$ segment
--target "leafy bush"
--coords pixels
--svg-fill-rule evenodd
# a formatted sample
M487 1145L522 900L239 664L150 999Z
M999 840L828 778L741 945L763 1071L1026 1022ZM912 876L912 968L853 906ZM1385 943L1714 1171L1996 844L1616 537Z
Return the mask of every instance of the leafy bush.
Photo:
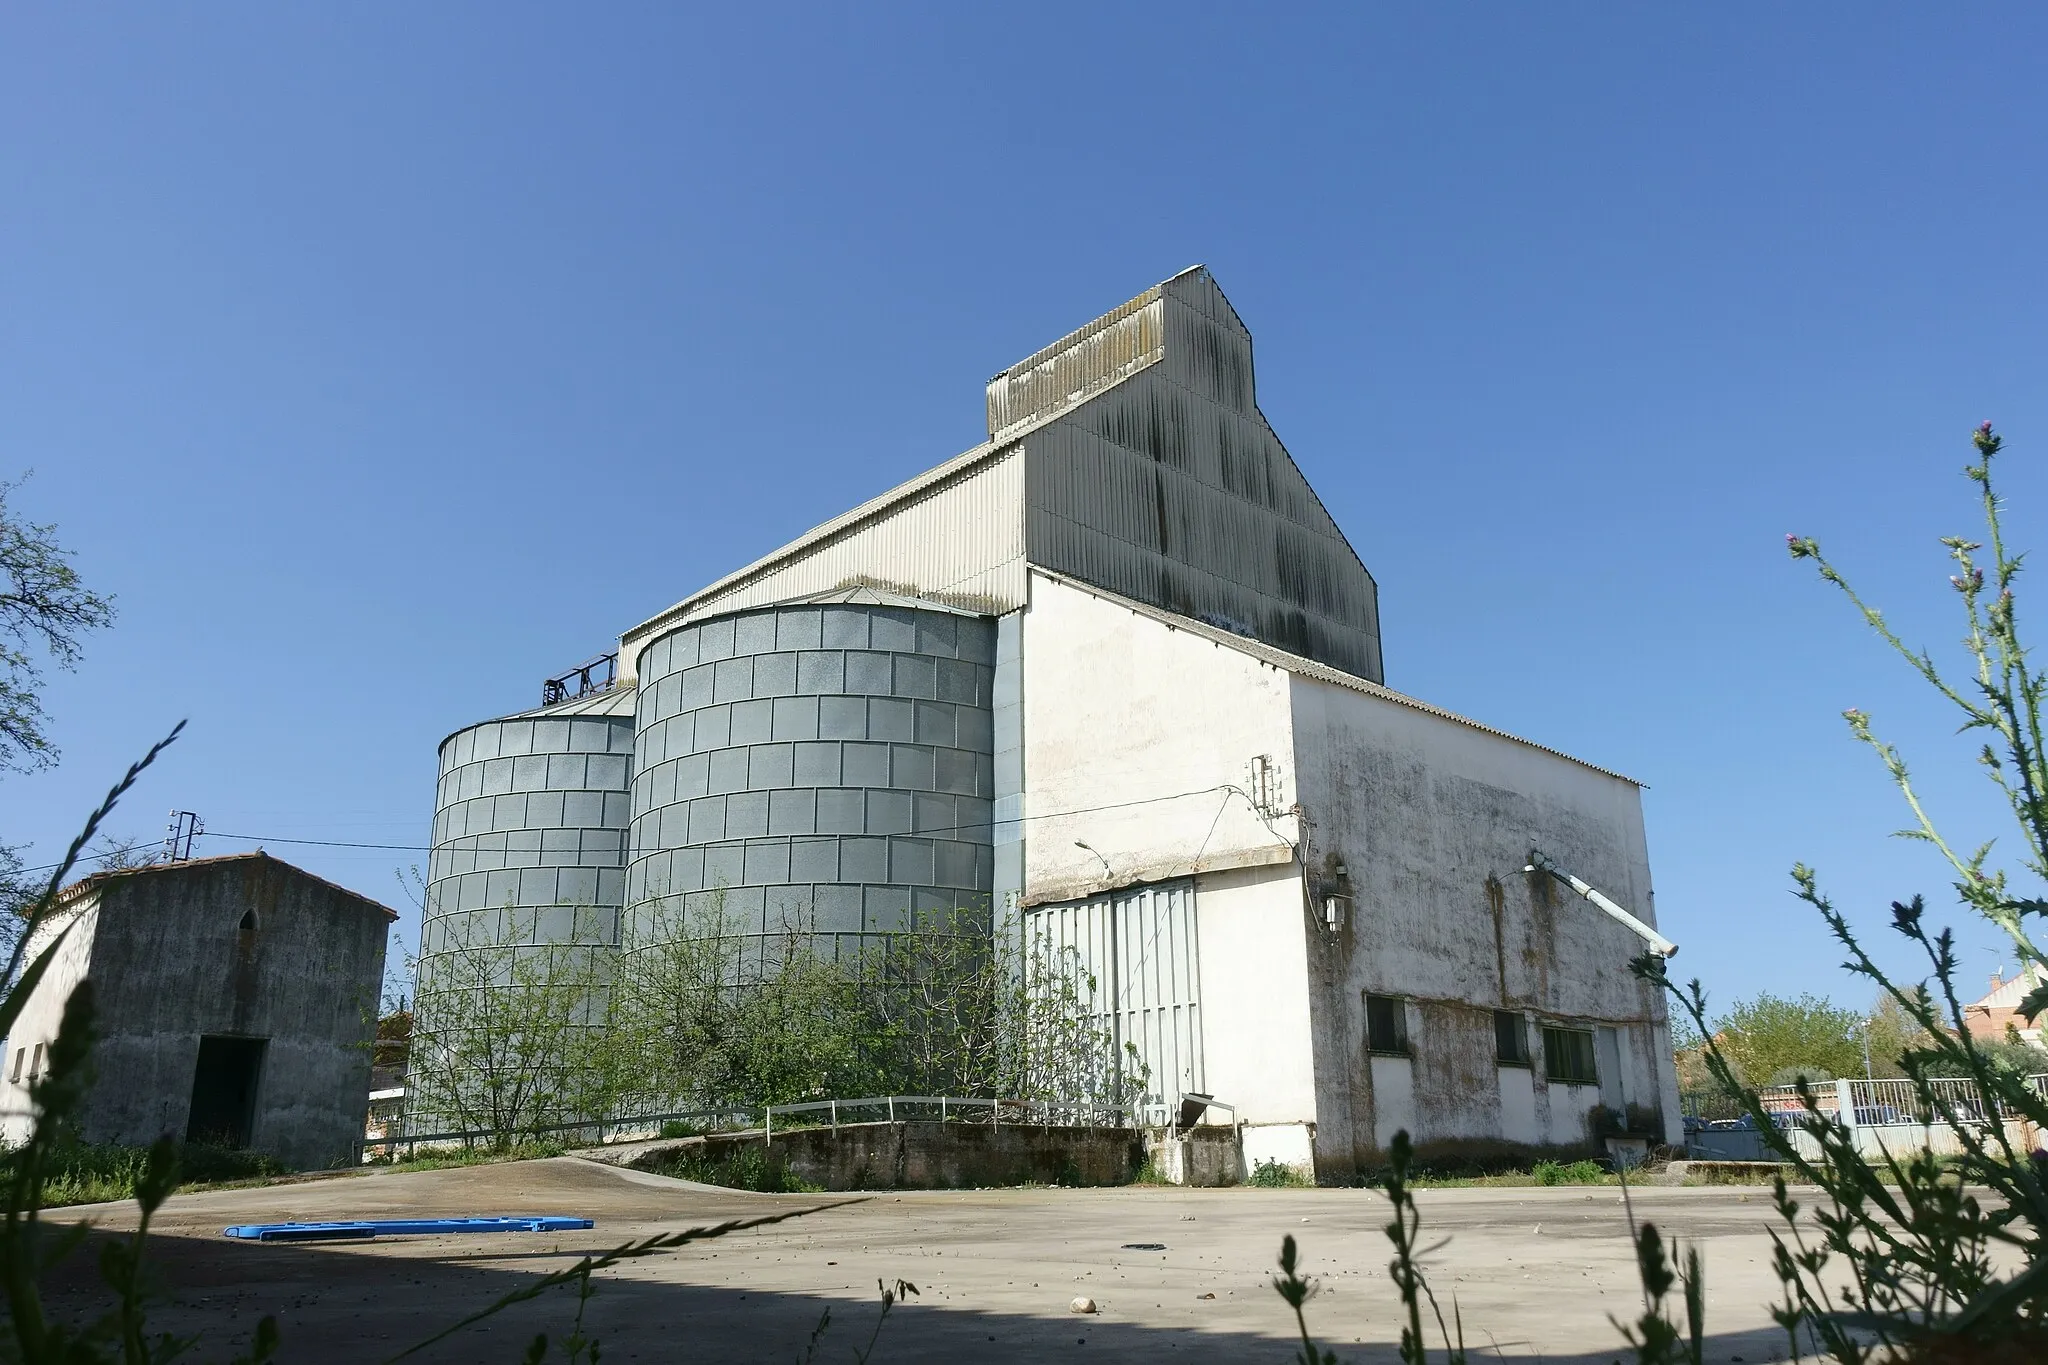
M46 1207L117 1201L135 1197L150 1159L150 1149L130 1146L66 1143L53 1150L46 1168L43 1202ZM202 1144L185 1144L174 1148L178 1171L178 1188L265 1179L287 1173L285 1167L267 1155Z
M1536 1162L1530 1172L1532 1182L1538 1186L1605 1184L1608 1174L1596 1161L1582 1160L1567 1164L1549 1160Z
M802 1179L779 1157L765 1152L762 1148L747 1143L712 1157L704 1148L684 1149L663 1164L665 1173L677 1178L761 1193L814 1193L822 1188Z
M1295 1167L1275 1160L1268 1159L1257 1161L1245 1181L1248 1185L1261 1188L1294 1188L1311 1186L1313 1182L1302 1175Z

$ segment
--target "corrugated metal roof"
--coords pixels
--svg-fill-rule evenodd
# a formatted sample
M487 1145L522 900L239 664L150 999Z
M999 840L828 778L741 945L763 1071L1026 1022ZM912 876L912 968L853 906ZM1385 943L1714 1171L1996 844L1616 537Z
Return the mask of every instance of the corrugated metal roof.
M863 524L883 518L918 497L975 472L978 468L1012 452L1012 443L984 443L820 525L769 554L716 581L665 610L622 633L621 661L624 666L634 653L633 644L681 622L698 607L811 552Z
M774 605L810 605L838 603L876 605L977 617L985 615L922 596L900 593L865 585L856 585L839 589L781 600Z
M493 719L508 720L531 718L559 718L573 716L601 716L608 717L631 716L635 714L636 689L629 685L620 685L606 690Z
M444 735L437 747L437 752L458 735L481 726L528 719L583 717L612 718L631 718L636 716L637 688L629 683L622 683L606 691L524 711L489 717L460 726Z
M1360 677L1221 628L1131 599L1081 580L1033 567L1032 573L1114 604L1140 615L1238 651L1287 672L1352 690L1532 748L1643 789L1647 784L1623 774L1400 693Z

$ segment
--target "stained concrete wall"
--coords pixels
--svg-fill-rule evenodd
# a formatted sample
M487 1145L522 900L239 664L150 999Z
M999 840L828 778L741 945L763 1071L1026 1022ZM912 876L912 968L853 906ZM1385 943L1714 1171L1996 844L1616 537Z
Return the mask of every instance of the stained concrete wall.
M1678 1140L1677 1096L1663 1000L1627 969L1644 946L1632 933L1549 879L1520 873L1532 845L1655 924L1639 789L1629 781L1528 744L1401 703L1306 677L1294 678L1291 711L1300 798L1314 819L1308 871L1315 890L1349 895L1350 919L1337 933L1312 932L1319 1169L1377 1162L1394 1127L1407 1127L1418 1141L1457 1146L1512 1140L1570 1147L1593 1140L1587 1118L1599 1104L1660 1113L1667 1140ZM1598 1086L1548 1082L1541 1034L1545 1024L1594 1030L1603 1047ZM1407 1001L1412 1059L1366 1057L1364 999L1369 992ZM1530 1069L1502 1067L1495 1059L1494 1009L1523 1012L1535 1057Z
M349 1162L362 1135L376 1015L391 911L260 853L114 873L85 891L77 914L93 928L87 972L95 988L99 1041L93 1053L95 1076L79 1129L87 1141L144 1144L165 1133L185 1136L201 1036L222 1035L266 1039L249 1146L297 1168L319 1168ZM9 1041L9 1049L47 1039L27 1037L31 1019L53 1036L62 983L46 980Z
M48 917L31 937L24 954L24 963L31 964L54 944L57 948L38 986L18 1016L4 1046L4 1072L0 1075L0 1139L13 1146L24 1142L34 1128L29 1092L30 1083L47 1069L47 1048L58 1032L65 1003L88 971L100 916L95 897L67 904L62 913Z
M1076 899L1116 887L1195 875L1207 1089L1241 1109L1247 1162L1273 1158L1336 1178L1380 1163L1396 1129L1449 1152L1586 1146L1596 1106L1657 1112L1674 1136L1678 1101L1662 1001L1627 971L1640 940L1553 882L1519 873L1534 844L1654 923L1639 793L1634 782L1370 687L1333 681L1256 645L1036 570L1024 623L1025 904ZM1601 1041L1599 1085L1550 1083L1540 1045L1545 1024L1593 1030ZM1366 993L1399 996L1408 1021L1410 1057L1372 1057L1365 1048ZM1494 1010L1521 1012L1535 1053L1532 1066L1504 1066L1495 1058ZM1326 890L1349 896L1350 918L1333 934L1319 911ZM1268 756L1267 815L1253 809L1249 764Z
M777 1132L769 1144L758 1133L690 1139L656 1149L632 1163L638 1168L665 1174L685 1173L692 1159L720 1163L750 1153L764 1153L807 1182L828 1190L973 1188L1024 1184L1117 1185L1131 1182L1145 1157L1144 1139L1138 1131L1106 1128L925 1122L880 1122Z
M1111 886L1290 861L1291 816L1264 821L1241 793L1253 755L1291 753L1289 676L1283 671L1191 633L1179 632L1061 578L1034 573L1025 621L1022 689L1025 793L1024 901L1026 905L1085 898Z

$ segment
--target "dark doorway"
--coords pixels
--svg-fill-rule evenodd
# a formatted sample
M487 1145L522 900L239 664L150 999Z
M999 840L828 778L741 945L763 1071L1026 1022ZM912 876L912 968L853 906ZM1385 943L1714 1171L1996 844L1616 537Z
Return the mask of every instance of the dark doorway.
M247 1147L251 1137L259 1080L267 1039L207 1035L201 1038L192 1092L186 1141L237 1148Z

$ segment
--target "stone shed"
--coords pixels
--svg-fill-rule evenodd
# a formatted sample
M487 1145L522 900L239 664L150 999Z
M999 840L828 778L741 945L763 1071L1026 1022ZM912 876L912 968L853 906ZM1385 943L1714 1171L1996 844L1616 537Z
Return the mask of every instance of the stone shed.
M0 1134L18 1143L32 1124L27 1085L43 1070L66 1000L79 981L91 978L97 1006L95 1077L81 1120L81 1135L91 1142L146 1144L161 1135L260 1151L302 1170L352 1163L363 1131L375 1020L393 910L259 851L98 873L63 891L58 914L38 930L31 955L69 928L59 955L8 1037L0 1083Z

